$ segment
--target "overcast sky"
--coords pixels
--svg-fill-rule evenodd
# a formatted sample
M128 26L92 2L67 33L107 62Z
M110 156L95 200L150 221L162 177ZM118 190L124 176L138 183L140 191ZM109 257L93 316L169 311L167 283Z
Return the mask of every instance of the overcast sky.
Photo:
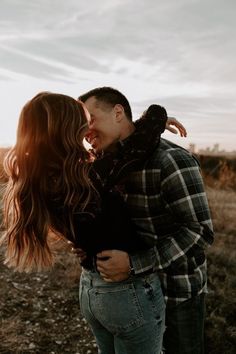
M236 0L95 0L91 1L71 0L0 0L0 146L14 144L17 124L20 111L24 104L37 93L44 90L63 93L74 97L94 87L107 85L115 87L124 93L130 101L136 119L149 104L156 102L165 106L169 114L181 120L188 130L188 136L185 140L165 132L164 137L186 147L191 143L195 143L199 149L219 143L221 149L236 150L236 27L235 22Z

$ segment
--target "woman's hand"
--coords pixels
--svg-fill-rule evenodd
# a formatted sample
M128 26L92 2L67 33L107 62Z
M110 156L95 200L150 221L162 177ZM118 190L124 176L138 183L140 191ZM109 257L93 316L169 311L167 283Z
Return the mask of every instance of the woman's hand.
M178 134L178 131L181 137L185 137L187 136L187 132L185 128L176 118L172 117L168 117L166 124L166 129L175 134ZM172 127L175 126L176 128Z
M76 255L79 259L80 264L81 263L86 259L87 255L85 251L80 248L75 248L73 243L71 241L67 241L68 245L72 248L70 249L72 253Z

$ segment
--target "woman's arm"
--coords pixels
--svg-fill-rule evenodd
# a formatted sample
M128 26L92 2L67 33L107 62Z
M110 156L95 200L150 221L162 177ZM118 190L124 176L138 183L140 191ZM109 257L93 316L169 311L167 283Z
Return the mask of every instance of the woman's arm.
M187 132L186 129L176 118L172 117L168 117L166 124L166 125L165 129L168 130L174 134L178 134L178 131L181 137L185 137L187 136ZM172 127L175 126L176 128Z

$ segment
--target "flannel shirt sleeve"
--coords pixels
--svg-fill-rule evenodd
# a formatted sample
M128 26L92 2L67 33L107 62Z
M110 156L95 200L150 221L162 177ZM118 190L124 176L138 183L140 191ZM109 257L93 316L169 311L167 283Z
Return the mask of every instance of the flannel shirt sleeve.
M165 204L165 206L172 215L176 226L176 231L159 240L155 248L157 265L158 270L163 269L174 263L179 264L183 262L187 256L191 256L196 249L205 250L213 241L213 229L208 202L198 162L194 157L184 150L180 149L173 149L168 152L162 160L161 173L161 196Z
M139 274L149 270L152 269L156 268L156 252L155 248L151 248L142 252L134 253L133 253L129 255L130 261L135 274Z
M162 270L171 265L173 266L181 263L197 249L205 250L213 241L213 230L209 207L199 166L198 162L193 156L181 149L173 149L161 157L161 197L165 203L165 207L172 216L177 229L173 233L166 235L162 238L158 238L156 246L147 252L136 254L130 256L133 268L136 274L140 273L153 267L158 270Z

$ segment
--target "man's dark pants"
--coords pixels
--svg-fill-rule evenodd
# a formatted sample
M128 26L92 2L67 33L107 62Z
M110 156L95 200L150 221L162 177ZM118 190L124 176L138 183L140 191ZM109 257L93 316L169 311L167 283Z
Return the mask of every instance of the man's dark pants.
M179 304L177 306L167 305L166 312L166 329L164 335L164 339L163 344L165 349L162 353L169 354L204 354L204 329L205 307L205 294L201 294Z

